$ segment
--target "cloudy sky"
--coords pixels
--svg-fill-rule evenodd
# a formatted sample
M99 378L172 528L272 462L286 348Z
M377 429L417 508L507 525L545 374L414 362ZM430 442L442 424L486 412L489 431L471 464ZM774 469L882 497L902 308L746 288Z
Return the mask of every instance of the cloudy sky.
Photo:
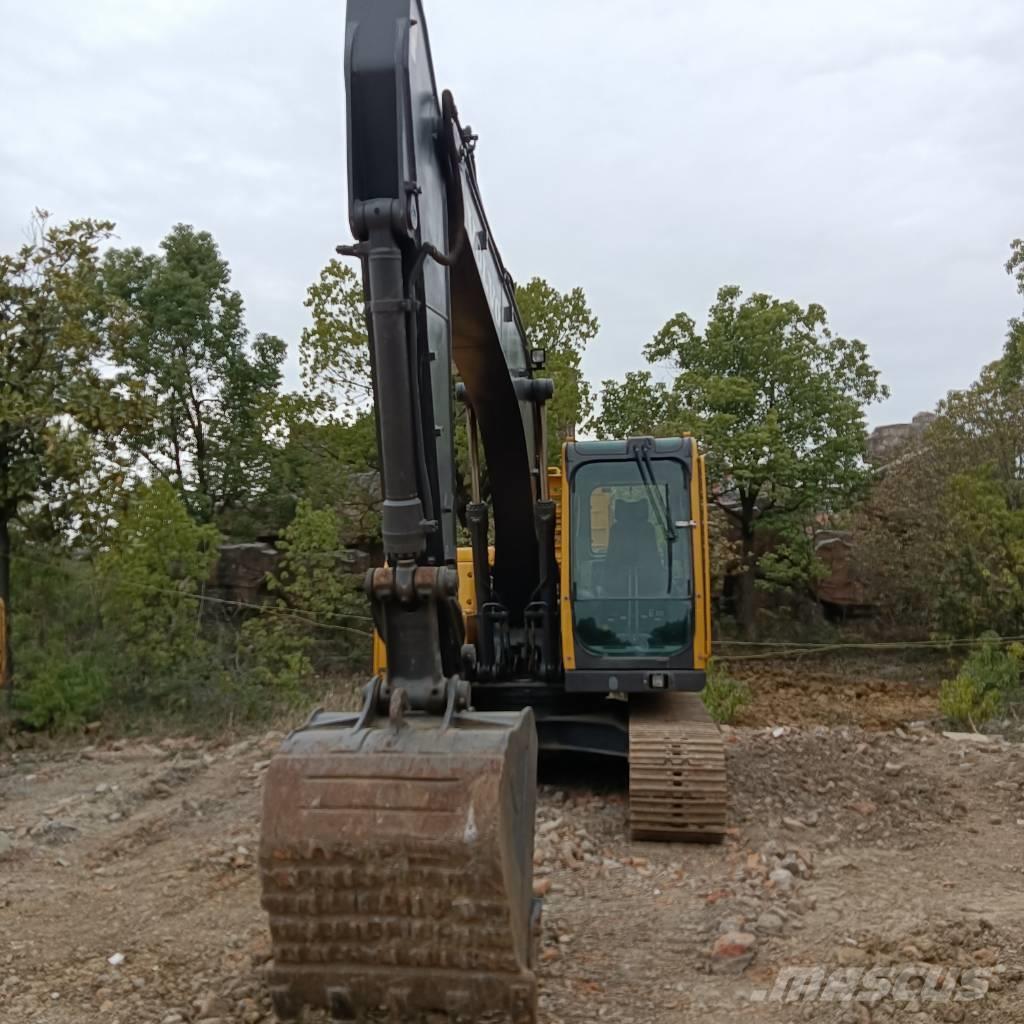
M509 268L519 281L539 274L561 289L582 284L603 326L585 367L596 381L641 365L640 348L669 316L682 309L700 319L725 282L827 307L835 331L865 340L893 398L870 412L871 423L903 420L974 377L980 365L998 355L1008 318L1022 306L1002 268L1011 238L1024 235L1024 4L1019 0L773 0L426 0L438 84L453 88L464 120L480 134L478 162L489 217ZM347 230L342 100L343 0L0 0L0 247L18 244L33 206L47 207L58 219L87 215L114 219L123 243L154 247L173 223L188 222L214 233L248 306L249 326L295 340L304 322L303 293Z

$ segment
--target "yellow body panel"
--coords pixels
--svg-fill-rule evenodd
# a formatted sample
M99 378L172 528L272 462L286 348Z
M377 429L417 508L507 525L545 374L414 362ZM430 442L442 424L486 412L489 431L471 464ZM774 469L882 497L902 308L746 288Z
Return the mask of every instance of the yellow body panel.
M710 563L705 458L697 452L696 442L693 442L695 456L691 492L691 517L696 525L693 531L693 547L695 622L693 654L693 669L704 670L711 655L710 593Z
M560 623L563 667L568 671L576 668L571 602L570 598L571 592L569 546L570 501L569 488L565 483L566 458L564 444L562 462L559 472L559 505L556 553L560 568ZM552 470L549 468L549 488Z
M373 675L380 675L384 673L387 665L386 648L382 638L374 628L372 641L373 671Z

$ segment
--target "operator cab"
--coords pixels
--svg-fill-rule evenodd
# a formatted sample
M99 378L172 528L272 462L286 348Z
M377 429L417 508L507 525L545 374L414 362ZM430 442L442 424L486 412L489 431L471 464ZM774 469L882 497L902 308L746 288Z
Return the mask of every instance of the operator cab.
M563 617L563 638L571 631L571 651L566 651L566 685L569 690L624 692L652 689L701 689L704 680L694 658L697 607L694 556L695 533L702 527L694 498L694 446L689 438L634 438L627 441L585 441L566 444L565 469L568 485L568 552L563 551L563 597L569 597L569 623Z

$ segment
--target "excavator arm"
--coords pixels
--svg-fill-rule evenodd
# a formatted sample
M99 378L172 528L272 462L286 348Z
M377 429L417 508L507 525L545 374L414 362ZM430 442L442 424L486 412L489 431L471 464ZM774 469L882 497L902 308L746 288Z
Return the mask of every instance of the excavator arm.
M535 504L547 496L542 403L551 395L550 382L533 379L534 364L516 307L513 282L503 265L483 208L475 167L475 136L460 124L451 93L437 94L425 20L418 0L349 0L346 36L346 61L350 222L358 244L341 249L362 259L383 487L382 530L387 569L377 573L370 591L388 653L388 692L401 684L413 709L439 711L462 661L459 613L448 587L455 558L455 481L453 451L453 363L485 451L494 520L493 594L483 593L483 605L496 596L515 629L537 590L540 575ZM400 596L414 567L437 584L437 607L418 602L415 614ZM484 649L476 661L484 675L494 675L493 654ZM486 524L479 530L480 501L466 515L486 544ZM490 586L484 561L477 579Z
M552 384L535 378L513 291L483 210L474 159L475 136L461 125L450 93L438 94L420 0L349 0L345 44L350 225L356 241L339 249L361 260L381 472L384 565L367 573L366 588L377 628L387 648L387 670L370 680L360 713L317 712L287 739L267 771L260 853L262 902L269 915L273 948L272 993L278 1017L292 1020L308 1005L326 1007L336 1019L366 1021L383 1008L392 1020L500 1021L533 1024L535 1016L532 868L537 738L531 710L473 711L473 689L527 668L541 681L559 672L553 502L548 501L543 408ZM455 369L472 439L482 438L493 510L494 565L488 566L489 508L481 499L476 445L470 447L473 498L465 512L472 543L478 614L473 645L467 644L458 597L454 454Z

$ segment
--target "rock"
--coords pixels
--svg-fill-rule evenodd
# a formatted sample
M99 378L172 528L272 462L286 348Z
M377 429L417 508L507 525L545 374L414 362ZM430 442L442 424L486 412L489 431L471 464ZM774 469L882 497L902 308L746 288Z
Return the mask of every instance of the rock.
M769 881L774 885L776 889L783 892L787 892L792 889L795 879L793 874L786 868L779 867L770 872L769 877Z
M118 966L124 963L126 958L124 953L116 952L107 957L107 962L112 966Z
M800 830L805 828L806 826L805 822L799 819L792 817L783 817L782 822L785 827L795 830Z
M894 776L898 775L903 771L904 765L900 763L887 761L884 765L884 771L887 775Z
M226 999L218 994L209 993L202 1001L196 1019L202 1021L213 1021L224 1017L231 1013L231 1008Z
M740 931L731 931L718 936L711 949L712 970L716 973L741 973L753 959L757 938L753 933Z
M0 832L0 861L6 860L13 855L15 848L14 840L5 832Z
M962 743L989 744L996 742L996 737L985 734L970 732L943 731L942 736L949 740Z
M79 831L76 825L64 820L44 818L29 830L29 834L35 839L50 845L54 845L70 841Z
M776 913L769 911L765 911L759 915L754 924L754 928L757 933L775 935L781 934L784 927L784 923L781 917Z
M855 966L863 966L867 963L868 959L867 953L863 950L854 946L843 945L835 948L833 956L838 965L846 967Z
M544 897L550 892L552 883L550 878L536 878L533 883L533 893L535 897Z
M849 806L851 809L865 817L874 814L877 810L877 805L870 800L854 801Z

